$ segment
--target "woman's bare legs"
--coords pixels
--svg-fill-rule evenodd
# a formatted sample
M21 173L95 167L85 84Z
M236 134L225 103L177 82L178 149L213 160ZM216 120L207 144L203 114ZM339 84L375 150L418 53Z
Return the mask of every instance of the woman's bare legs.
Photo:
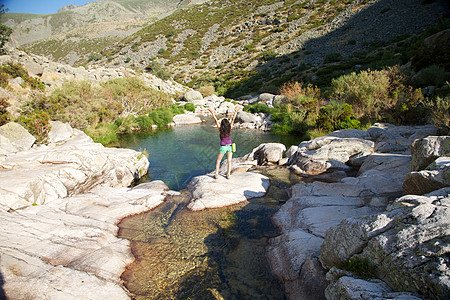
M227 179L229 179L231 174L232 162L232 152L227 152L227 158L228 166L227 175Z
M220 163L224 155L223 153L219 153L217 158L215 171L215 175L214 175L217 180L218 177L219 170L220 164Z

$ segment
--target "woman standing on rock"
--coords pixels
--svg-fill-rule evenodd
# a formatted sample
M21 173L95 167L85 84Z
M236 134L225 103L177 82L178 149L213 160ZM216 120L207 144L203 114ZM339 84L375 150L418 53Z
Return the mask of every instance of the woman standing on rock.
M231 132L234 122L236 116L239 109L239 105L236 105L234 113L231 122L226 118L222 119L220 124L216 117L212 108L209 109L215 121L220 133L220 147L219 152L216 163L215 172L214 178L219 179L219 171L220 163L225 153L227 153L228 168L226 178L229 179L232 165L232 151Z

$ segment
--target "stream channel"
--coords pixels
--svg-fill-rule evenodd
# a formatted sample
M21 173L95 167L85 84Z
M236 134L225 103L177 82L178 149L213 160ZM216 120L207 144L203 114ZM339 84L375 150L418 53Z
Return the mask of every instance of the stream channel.
M168 196L166 202L149 212L124 219L119 225L119 237L130 240L135 260L122 275L125 285L136 299L286 299L283 288L272 274L264 252L270 238L278 235L277 229L272 223L271 218L283 201L288 199L286 188L302 179L282 167L262 168L255 171L261 172L271 179L271 187L264 197L251 199L243 203L223 208L193 212L185 208L189 200L189 192L185 187L193 177L213 171L218 151L219 138L217 129L212 127L212 122L204 124L180 126L155 132L128 134L120 137L120 147L138 150L146 150L149 154L150 167L149 174L143 181L162 180L173 190L181 191L179 195ZM232 156L237 157L243 156L262 143L273 142L283 143L288 147L299 142L298 138L286 136L277 136L257 130L233 129L232 139L237 145L237 152Z

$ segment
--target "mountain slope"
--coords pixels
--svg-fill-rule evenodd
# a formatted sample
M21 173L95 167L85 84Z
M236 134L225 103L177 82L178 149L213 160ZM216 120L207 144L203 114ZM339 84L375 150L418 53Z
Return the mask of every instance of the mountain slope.
M372 52L374 45L382 46L386 42L399 37L405 38L424 29L428 26L437 22L442 15L449 11L445 0L434 1L430 4L424 4L419 0L371 0L354 0L338 1L334 0L286 1L267 0L255 1L231 0L214 0L204 4L179 10L169 16L146 27L111 47L106 48L103 53L105 57L97 63L108 65L130 65L143 70L155 61L166 66L168 70L178 81L194 86L210 83L217 85L217 80L238 81L263 73L264 77L258 82L254 82L256 89L266 88L274 78L299 79L297 74L314 73L314 68L328 61L332 63L365 51L366 56L383 54ZM397 57L400 63L401 55L394 52L386 55Z
M56 14L42 15L9 13L2 16L2 23L13 29L12 37L20 46L29 48L34 54L45 55L57 61L75 64L87 60L90 53L97 53L105 47L126 37L152 22L168 15L178 8L186 5L193 1L179 0L99 0L80 6L71 5L61 8Z

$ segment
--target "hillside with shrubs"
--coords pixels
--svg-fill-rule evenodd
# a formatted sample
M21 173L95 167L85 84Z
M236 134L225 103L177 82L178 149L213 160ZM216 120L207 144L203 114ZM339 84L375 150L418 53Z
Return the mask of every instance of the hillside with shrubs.
M107 144L114 143L118 134L164 126L171 122L174 115L196 110L192 103L180 102L182 95L167 93L148 86L143 79L143 74L151 73L165 80L175 80L199 91L205 96L215 94L236 101L266 92L284 96L268 106L262 103L245 106L245 110L254 113L261 112L271 116L273 133L298 135L303 140L323 135L335 130L353 128L365 129L375 122L385 122L401 125L432 123L445 134L449 132L450 59L449 55L450 25L446 1L414 1L407 9L429 15L426 20L417 21L418 16L394 15L401 11L401 3L388 7L388 1L241 1L211 1L195 6L180 9L171 15L142 29L118 43L105 48L97 59L91 61L82 68L93 69L104 67L134 70L131 75L100 82L93 80L67 80L50 88L41 75L30 75L24 65L7 63L0 67L0 86L5 92L0 94L0 125L12 120L22 123L43 142L51 120L59 120L85 131L97 141ZM379 23L378 18L393 20L391 25L373 30ZM10 93L22 93L21 100L11 104ZM402 28L388 31L389 27L397 24L397 18L406 25ZM361 30L363 24L372 24L369 30L365 36Z

